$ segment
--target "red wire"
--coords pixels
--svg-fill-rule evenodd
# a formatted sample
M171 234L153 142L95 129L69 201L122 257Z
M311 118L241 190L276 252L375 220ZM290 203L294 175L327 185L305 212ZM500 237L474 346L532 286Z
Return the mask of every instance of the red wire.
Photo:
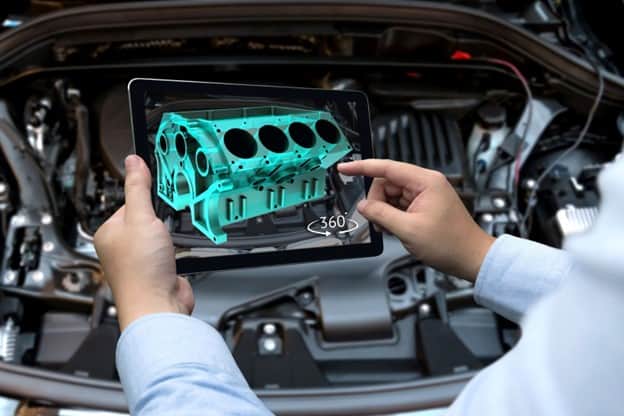
M512 63L508 61L500 59L492 58L486 58L485 61L504 66L510 69L514 74L521 82L523 86L528 93L527 102L530 104L532 98L530 94L530 88L527 80L517 67ZM514 166L514 185L517 186L519 180L520 162L521 157L524 143L521 143L518 147L515 157ZM522 136L524 141L526 135L526 131L529 127L529 119L525 124L525 131ZM532 115L529 113L528 118Z

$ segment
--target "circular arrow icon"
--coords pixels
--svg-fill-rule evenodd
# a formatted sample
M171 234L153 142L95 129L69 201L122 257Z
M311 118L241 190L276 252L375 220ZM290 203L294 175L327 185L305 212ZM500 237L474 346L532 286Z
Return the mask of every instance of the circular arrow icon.
M326 231L321 231L312 229L312 226L320 221L320 218L309 223L306 228L307 228L307 232L308 231L315 234L323 235L326 237L330 236L331 234L329 231L325 230Z
M356 221L352 219L348 219L348 223L350 226L348 229L342 230L337 233L340 234L345 234L350 233L356 230L359 226L359 225Z

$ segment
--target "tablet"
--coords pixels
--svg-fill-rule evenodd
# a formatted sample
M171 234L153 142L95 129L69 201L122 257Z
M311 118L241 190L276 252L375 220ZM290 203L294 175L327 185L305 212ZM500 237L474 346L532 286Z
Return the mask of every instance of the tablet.
M221 269L380 255L382 248L382 237L356 209L357 203L364 198L370 185L369 178L343 176L335 169L339 162L372 157L370 119L367 98L362 92L269 86L148 79L133 79L128 85L135 150L147 163L152 174L153 202L156 215L168 226L175 246L178 273L191 273Z

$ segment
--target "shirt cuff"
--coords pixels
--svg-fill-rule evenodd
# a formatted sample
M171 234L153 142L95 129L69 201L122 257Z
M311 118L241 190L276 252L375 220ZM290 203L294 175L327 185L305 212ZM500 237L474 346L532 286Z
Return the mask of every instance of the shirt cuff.
M186 315L171 313L159 313L147 315L132 322L123 332L117 344L116 361L118 371L130 409L133 409L141 394L162 371L173 366L189 364L200 364L214 369L216 373L225 373L245 387L247 384L222 337L216 330L201 320Z
M514 322L519 322L529 307L545 294L549 293L558 286L563 276L569 273L572 264L569 254L563 251L527 240L507 235L503 235L496 240L486 255L476 280L474 296L476 302Z

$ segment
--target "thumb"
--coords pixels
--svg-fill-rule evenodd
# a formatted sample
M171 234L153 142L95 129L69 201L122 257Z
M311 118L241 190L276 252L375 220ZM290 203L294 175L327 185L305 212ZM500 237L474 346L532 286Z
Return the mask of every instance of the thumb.
M151 200L151 176L149 170L142 159L138 156L134 155L129 155L125 161L126 174L125 183L125 218L131 222L138 221L143 221L146 219L152 219L155 215Z
M358 205L358 211L365 217L372 222L392 233L402 240L406 234L406 228L410 220L410 214L407 213L396 208L385 202L377 200L363 200Z
M182 307L183 312L189 315L191 314L194 308L195 304L193 291L190 282L186 279L180 276L177 276L176 285L176 299L178 302L180 307Z

